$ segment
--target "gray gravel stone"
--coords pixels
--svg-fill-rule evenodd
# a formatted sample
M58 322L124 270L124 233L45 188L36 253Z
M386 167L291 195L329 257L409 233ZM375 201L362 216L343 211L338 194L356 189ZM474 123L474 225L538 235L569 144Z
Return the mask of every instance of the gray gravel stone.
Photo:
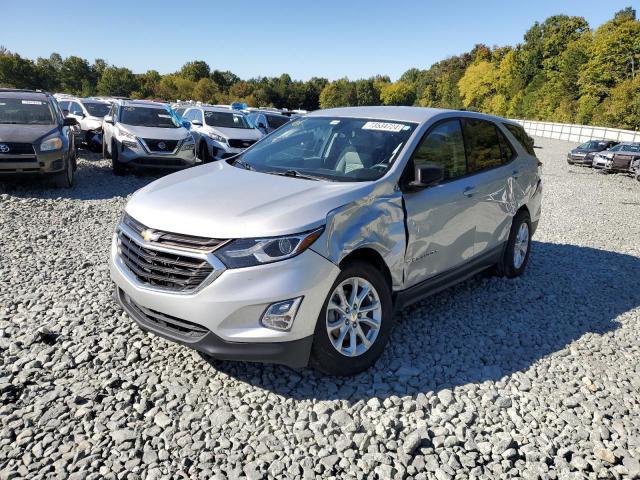
M108 162L81 151L77 186L68 190L54 189L45 179L0 183L0 478L166 479L300 478L489 479L639 478L640 474L640 289L640 185L624 175L606 175L566 164L565 156L572 143L537 139L544 183L543 215L532 245L533 254L524 276L513 280L480 275L396 313L396 322L389 346L375 367L353 378L329 378L307 369L295 372L284 367L230 362L206 362L195 352L141 331L113 302L107 264L113 229L130 194L157 178L145 172L114 178Z

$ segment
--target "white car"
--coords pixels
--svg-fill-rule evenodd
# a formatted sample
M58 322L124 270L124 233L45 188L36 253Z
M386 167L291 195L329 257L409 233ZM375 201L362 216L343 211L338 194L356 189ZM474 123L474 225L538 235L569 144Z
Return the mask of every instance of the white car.
M143 329L218 358L280 363L296 367L312 365L329 374L351 375L370 367L382 353L392 331L395 310L488 269L510 278L524 273L541 211L542 186L538 160L522 127L510 121L477 113L412 107L359 107L315 111L280 128L236 157L166 176L137 191L131 198L113 236L110 269L119 303Z
M237 155L263 137L263 133L251 123L245 113L230 109L208 106L196 106L187 109L181 117L190 123L190 131L196 141L196 151L198 156L204 163L227 158Z
M103 100L87 98L67 97L61 97L57 100L66 117L75 118L80 128L79 141L82 145L86 146L95 151L99 151L102 145L102 122L104 117L109 111L111 107L111 103Z

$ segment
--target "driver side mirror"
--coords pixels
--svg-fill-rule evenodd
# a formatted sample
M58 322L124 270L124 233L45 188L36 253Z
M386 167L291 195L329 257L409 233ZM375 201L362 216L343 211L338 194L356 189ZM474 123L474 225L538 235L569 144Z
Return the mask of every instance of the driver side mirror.
M266 129L266 125L262 122L258 122L257 125L258 128Z
M114 120L113 116L109 115L108 115L104 117L104 120L105 122L113 125L114 124Z
M78 117L83 118L85 117L85 114L82 112L73 112L72 114Z
M195 119L191 121L191 125L196 126L202 126L202 122L199 120Z
M444 179L444 169L441 165L433 164L423 165L415 166L414 175L414 180L408 184L411 189L421 189L436 185Z
M67 109L62 109L62 112L65 117L69 115L69 110Z

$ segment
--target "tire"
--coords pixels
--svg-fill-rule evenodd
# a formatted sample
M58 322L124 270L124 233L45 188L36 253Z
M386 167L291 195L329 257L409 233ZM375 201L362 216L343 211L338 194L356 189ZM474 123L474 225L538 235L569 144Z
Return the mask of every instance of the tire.
M203 164L209 163L212 161L211 157L209 153L208 146L205 141L200 144L199 152L200 154L200 160L201 158Z
M75 176L74 173L74 163L70 151L67 159L66 166L65 170L61 173L57 174L54 178L54 182L57 188L72 188Z
M118 160L119 156L117 146L115 142L112 142L111 155L112 168L114 175L118 176L122 176L126 173L124 165Z
M525 210L519 210L513 219L509 237L506 246L501 263L497 265L496 271L499 276L505 276L508 278L513 278L522 275L526 268L530 254L531 248L531 222L529 213Z
M108 150L106 142L105 143L104 138L103 136L102 149L102 153L103 159L110 159L111 157L111 155Z
M391 291L382 273L370 264L360 261L347 263L333 284L321 310L316 325L310 360L310 365L327 374L339 376L350 376L366 370L375 363L382 353L389 339L394 324ZM366 286L372 287L360 303L363 308L371 307L376 304L376 296L379 308L362 313L363 317L359 317L342 302L342 309L328 308L334 298L339 301L337 291L341 288L345 300L351 300L352 282L355 278L358 282L357 292L362 292ZM371 342L370 346L365 345L362 334ZM352 349L351 337L355 338L356 349ZM355 350L356 356L350 356L350 352ZM343 339L341 344L338 343L341 334ZM341 352L334 344L340 344ZM344 313L354 316L345 317ZM329 333L330 325L334 329Z

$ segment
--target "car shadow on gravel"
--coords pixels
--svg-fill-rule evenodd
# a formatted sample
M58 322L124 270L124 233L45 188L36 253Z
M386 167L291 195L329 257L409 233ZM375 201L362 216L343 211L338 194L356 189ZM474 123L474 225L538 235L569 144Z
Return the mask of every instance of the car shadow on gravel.
M526 273L521 278L509 279L480 275L396 313L396 326L385 352L373 368L352 378L325 376L311 369L296 371L281 366L215 361L210 361L215 369L247 383L292 399L366 400L372 397L415 395L472 383L494 381L531 367L539 360L550 355L568 355L567 345L588 334L603 335L618 328L618 316L640 305L640 292L637 281L640 276L640 258L619 253L574 245L534 242L531 260Z
M0 177L0 193L22 198L51 199L102 200L120 197L126 197L151 182L163 176L175 172L171 170L163 170L137 169L122 177L114 176L109 161L103 161L101 154L81 150L73 187L68 189L55 187L51 177L32 176Z

